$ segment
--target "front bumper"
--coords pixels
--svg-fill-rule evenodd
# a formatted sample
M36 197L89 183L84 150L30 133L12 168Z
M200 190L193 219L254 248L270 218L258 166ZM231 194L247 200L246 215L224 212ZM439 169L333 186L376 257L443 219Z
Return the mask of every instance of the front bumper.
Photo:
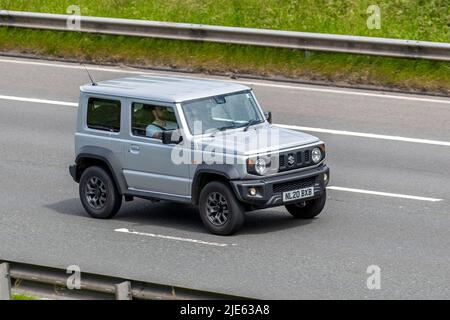
M256 180L235 180L231 181L234 190L236 195L241 202L248 204L256 208L264 208L284 205L283 198L283 192L314 186L314 193L311 197L302 199L299 201L306 201L315 199L322 196L329 181L330 171L326 164L315 168L299 172L282 174L277 176L258 179ZM258 192L254 197L249 194L249 188L256 188ZM326 181L324 179L325 173L328 177Z

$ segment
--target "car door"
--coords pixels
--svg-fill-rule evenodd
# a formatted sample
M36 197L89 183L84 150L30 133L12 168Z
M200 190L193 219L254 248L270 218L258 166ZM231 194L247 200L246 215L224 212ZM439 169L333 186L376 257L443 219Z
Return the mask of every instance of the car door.
M150 196L173 199L190 199L190 189L191 183L188 164L179 164L172 160L172 152L177 144L163 144L161 139L155 132L159 128L168 127L170 130L176 128L180 122L175 105L165 104L148 101L130 100L128 104L130 115L129 124L130 122L129 138L124 145L125 162L124 169L124 173L129 189L133 191L145 192ZM164 109L166 118L158 122L155 113L156 108Z

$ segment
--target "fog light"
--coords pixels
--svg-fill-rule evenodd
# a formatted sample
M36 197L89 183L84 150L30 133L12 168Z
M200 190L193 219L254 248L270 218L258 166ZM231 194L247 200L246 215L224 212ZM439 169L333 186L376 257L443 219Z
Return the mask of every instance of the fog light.
M250 196L256 196L257 192L256 188L249 188L248 192Z
M328 175L326 174L324 174L324 181L326 182L328 179Z

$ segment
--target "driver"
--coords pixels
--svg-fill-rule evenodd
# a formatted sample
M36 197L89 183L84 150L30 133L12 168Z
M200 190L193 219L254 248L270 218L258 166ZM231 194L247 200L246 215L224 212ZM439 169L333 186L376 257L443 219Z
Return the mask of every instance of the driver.
M162 138L162 133L163 131L179 129L177 123L172 121L165 120L169 118L169 112L167 108L157 106L152 110L153 116L154 114L155 120L151 124L147 126L146 131L146 136L148 137L160 139Z

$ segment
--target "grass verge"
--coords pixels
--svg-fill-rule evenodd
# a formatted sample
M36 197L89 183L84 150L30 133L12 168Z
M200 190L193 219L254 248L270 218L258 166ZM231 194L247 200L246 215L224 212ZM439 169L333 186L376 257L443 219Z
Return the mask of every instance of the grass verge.
M287 0L146 0L21 0L0 0L0 8L10 10L45 12L54 13L66 13L67 8L72 5L79 5L82 15L114 17L220 25L329 33L398 38L416 40L449 42L449 22L450 12L448 0ZM366 8L375 4L380 8L381 20L381 29L370 29L366 26L369 15Z
M418 91L450 94L450 63L446 62L365 56L314 52L306 52L298 50L267 48L249 46L138 38L130 37L87 34L7 28L0 28L0 50L4 52L17 52L49 57L77 59L97 63L111 63L137 65L144 67L167 67L192 71L258 75L266 77L282 77L300 80L309 80L350 85L362 85L379 86L409 91Z
M13 300L37 300L33 297L20 294L13 294L12 299Z
M267 77L278 77L345 85L372 86L398 89L403 91L430 92L450 95L450 62L443 62L302 51L298 50L255 47L249 46L152 39L5 28L0 28L0 51L10 53L22 53L48 57L74 59L99 63L126 64L145 67L165 67L199 72L249 74ZM79 4L82 15L103 16L249 27L386 37L448 42L450 14L448 0L381 0L377 2L381 10L381 29L368 29L366 23L368 16L366 9L373 2L366 0L264 0L264 4L259 0L151 0L63 0L59 1L43 0L0 0L0 9L61 13L66 13L67 6Z

